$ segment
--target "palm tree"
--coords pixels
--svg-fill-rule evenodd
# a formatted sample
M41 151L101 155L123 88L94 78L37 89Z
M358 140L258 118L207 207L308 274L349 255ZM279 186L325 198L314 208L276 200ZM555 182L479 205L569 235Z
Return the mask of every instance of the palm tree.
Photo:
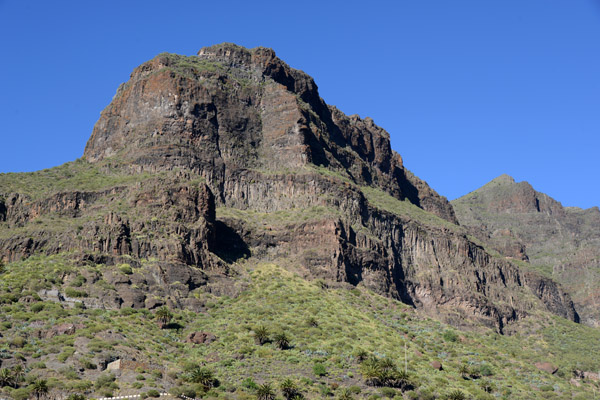
M469 365L463 364L459 367L459 372L461 375L463 379L468 379L469 373L470 375L470 370L468 366Z
M274 400L276 396L276 395L273 389L270 384L266 383L265 384L259 385L256 391L257 400Z
M3 368L1 369L0 370L0 387L11 386L15 385L14 384L14 376L12 372L12 371L7 368Z
M207 390L214 386L217 381L214 376L214 373L208 368L196 366L189 374L189 380L194 383L197 383L203 386L205 390Z
M254 332L255 340L258 344L262 345L268 342L269 340L269 333L267 329L264 325L261 325L254 329Z
M352 392L349 388L343 388L340 393L338 397L338 400L353 400L354 398Z
M277 334L276 334L274 338L277 345L281 350L286 350L289 346L289 340L286 334L282 332Z
M169 324L173 317L173 315L169 309L165 306L162 306L156 311L155 316L157 320L159 327L162 329Z
M25 373L23 365L19 364L15 365L12 369L12 373L15 387L21 382L22 382L25 376Z
M46 396L49 390L46 380L37 378L32 385L32 394L34 394L35 395L37 400Z
M291 400L295 398L299 393L297 385L289 378L286 378L280 385L280 387L286 400Z

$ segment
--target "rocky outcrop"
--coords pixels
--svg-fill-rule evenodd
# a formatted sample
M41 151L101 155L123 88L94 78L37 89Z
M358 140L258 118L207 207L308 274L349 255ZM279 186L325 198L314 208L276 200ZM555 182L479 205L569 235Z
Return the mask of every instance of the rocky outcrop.
M113 159L132 164L136 169L156 171L184 167L200 174L204 177L217 197L218 203L230 204L226 198L232 195L225 188L241 170L256 169L272 172L296 171L310 165L320 165L343 174L356 183L378 186L398 199L404 199L453 222L457 221L449 203L403 167L400 156L391 150L389 135L369 119L362 120L356 116L348 117L335 108L327 106L319 96L317 87L312 78L282 62L271 49L259 48L248 50L230 43L201 49L195 58L163 54L137 68L128 82L120 88L111 104L104 110L86 146L84 157L91 162Z

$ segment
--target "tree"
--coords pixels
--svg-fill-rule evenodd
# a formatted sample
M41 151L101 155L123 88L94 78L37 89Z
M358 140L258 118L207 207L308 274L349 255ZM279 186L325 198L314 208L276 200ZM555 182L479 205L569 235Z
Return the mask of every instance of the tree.
M35 395L37 400L41 399L39 398L44 398L48 393L49 389L47 385L47 381L44 379L40 379L38 378L33 382L32 387L32 394L34 394Z
M188 377L188 381L199 384L206 390L216 386L217 380L214 376L214 373L209 369L205 367L195 366L190 372Z
M286 378L281 384L280 387L284 396L287 400L291 400L295 398L300 394L297 386L290 378Z
M256 391L256 395L258 400L274 400L276 396L276 395L273 389L270 384L266 383L263 384L258 386L257 390Z
M459 372L461 375L463 379L468 379L469 373L470 375L470 370L468 366L469 365L463 364L459 367Z
M172 312L165 306L161 306L156 312L155 316L157 320L159 327L162 329L168 325L171 321L173 317L173 316Z
M14 386L14 378L13 374L11 370L7 368L3 368L1 369L0 370L0 387L10 386Z
M274 338L278 348L282 350L288 349L289 345L289 340L286 334L282 332L277 334L276 334Z
M269 333L266 327L262 325L260 325L254 329L254 334L256 343L260 345L262 345L268 342L269 340Z
M14 380L15 388L20 382L24 381L25 373L23 365L20 364L16 365L12 368L12 373Z

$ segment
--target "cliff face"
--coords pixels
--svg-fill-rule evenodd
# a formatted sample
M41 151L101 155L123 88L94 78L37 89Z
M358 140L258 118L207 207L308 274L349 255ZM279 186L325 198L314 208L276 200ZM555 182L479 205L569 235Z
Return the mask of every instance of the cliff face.
M452 205L404 168L400 155L392 151L388 134L370 119L347 115L323 102L311 77L284 64L271 49L245 49L228 43L200 50L193 58L163 54L137 68L102 114L85 149L84 159L64 168L84 168L93 177L104 176L102 183L76 182L80 189L25 194L22 189L6 190L0 204L0 253L4 259L14 260L40 252L53 253L70 252L82 262L143 264L143 260L154 259L151 269L134 273L128 278L102 277L116 286L116 299L102 306L153 307L157 295L180 307L195 307L191 291L226 277L234 283L235 261L275 261L310 278L322 278L328 284L362 285L401 300L455 325L485 325L503 331L509 323L539 310L547 310L575 321L578 317L570 298L553 281L531 272L524 272L502 257L495 257L467 237L467 231L457 225ZM74 174L67 170L60 179L68 180Z
M523 260L525 266L537 270L561 283L574 300L584 323L598 327L600 316L597 307L600 297L597 287L600 264L600 212L597 207L586 210L564 206L544 193L537 192L528 182L515 182L513 178L503 175L477 190L456 200L452 203L463 226L480 239L488 243L503 255Z

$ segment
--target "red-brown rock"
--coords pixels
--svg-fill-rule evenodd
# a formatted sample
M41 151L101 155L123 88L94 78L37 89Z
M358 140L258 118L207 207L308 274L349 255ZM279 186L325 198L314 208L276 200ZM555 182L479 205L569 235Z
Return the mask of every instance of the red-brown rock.
M441 362L437 361L434 361L430 363L431 367L435 369L440 371L443 370L443 367Z
M536 368L547 372L551 374L555 374L558 370L558 367L557 367L552 364L548 362L537 362L539 363L535 363Z
M215 341L216 340L216 336L211 333L205 332L193 332L187 335L185 342L189 343L198 344L209 344Z

